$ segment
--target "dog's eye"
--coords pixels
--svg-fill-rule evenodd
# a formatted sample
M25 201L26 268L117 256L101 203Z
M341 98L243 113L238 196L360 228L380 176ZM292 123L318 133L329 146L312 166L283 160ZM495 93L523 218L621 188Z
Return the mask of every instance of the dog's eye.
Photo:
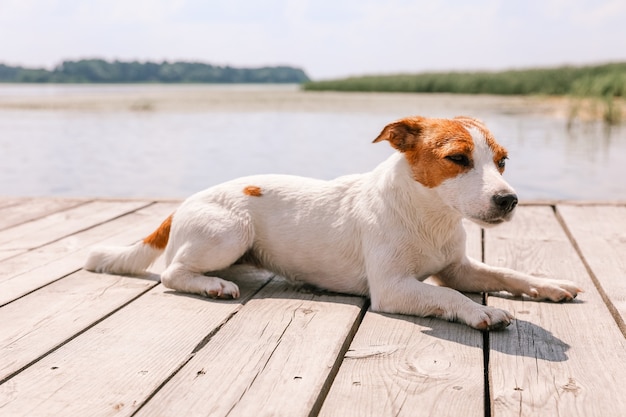
M454 155L449 155L445 157L448 160L456 164L461 166L466 167L470 165L470 161L468 157L466 155L462 154L452 154Z
M508 159L508 157L503 157L503 158L499 160L497 164L498 168L503 169L505 168L506 164L506 159Z

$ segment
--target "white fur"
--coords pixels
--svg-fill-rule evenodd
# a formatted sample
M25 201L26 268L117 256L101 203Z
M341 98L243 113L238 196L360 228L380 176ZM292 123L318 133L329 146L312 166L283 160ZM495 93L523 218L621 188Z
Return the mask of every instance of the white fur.
M239 290L236 284L218 277L216 272L230 267L247 253L252 253L256 264L293 280L306 282L328 290L370 296L374 311L438 317L464 322L477 329L493 329L507 326L513 318L508 312L475 303L457 291L505 291L553 300L572 299L580 290L572 282L540 279L508 269L490 267L465 255L465 233L461 221L464 216L484 226L510 219L512 213L500 214L493 204L493 194L514 192L502 178L493 161L493 156L479 130L469 128L474 144L472 170L441 182L439 186L429 188L414 180L409 162L401 152L395 153L371 172L324 181L291 176L269 175L246 177L215 186L190 197L175 212L165 253L167 267L162 276L163 285L176 290L218 297L238 297ZM136 273L148 267L160 252L142 242L125 249L98 249L88 260L85 269L113 273ZM243 190L249 186L260 187L262 196L247 195ZM422 283L429 276L449 288Z

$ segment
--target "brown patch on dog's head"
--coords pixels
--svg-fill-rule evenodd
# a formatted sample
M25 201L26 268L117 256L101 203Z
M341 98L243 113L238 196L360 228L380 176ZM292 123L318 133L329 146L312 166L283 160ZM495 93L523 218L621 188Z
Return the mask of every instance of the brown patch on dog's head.
M262 190L260 187L251 185L244 188L243 191L244 194L249 196L258 197L262 196Z
M473 168L472 153L474 149L474 140L464 125L463 120L449 119L435 119L420 117L408 117L392 123L386 126L381 133L374 141L374 143L384 140L389 141L393 147L404 154L410 166L415 180L427 187L432 188L437 186L447 179L455 177Z
M423 130L423 123L425 118L417 116L418 117L413 117L405 118L387 125L373 142L376 143L385 140L389 141L392 146L399 151L404 152L413 148Z

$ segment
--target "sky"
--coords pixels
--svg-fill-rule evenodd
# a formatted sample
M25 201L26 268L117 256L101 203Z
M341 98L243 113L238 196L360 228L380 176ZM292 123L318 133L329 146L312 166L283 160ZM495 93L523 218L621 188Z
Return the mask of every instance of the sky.
M255 67L269 65L292 65L303 69L315 80L365 74L383 74L403 72L485 70L589 64L626 60L626 1L621 0L311 0L0 0L0 64L52 68L64 60L102 58L110 60L169 61L183 60L242 67Z

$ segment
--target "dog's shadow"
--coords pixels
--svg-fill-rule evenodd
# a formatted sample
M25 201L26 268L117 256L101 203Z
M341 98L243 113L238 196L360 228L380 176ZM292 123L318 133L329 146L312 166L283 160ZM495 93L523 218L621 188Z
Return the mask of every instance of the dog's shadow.
M526 357L553 362L562 362L568 360L567 352L570 346L547 330L529 321L519 319L515 319L510 326L502 330L482 333L463 324L449 322L440 319L409 316L405 315L377 313L370 310L365 314L378 314L396 320L408 321L422 328L421 332L424 336L448 341L473 347L479 347L508 355ZM285 281L280 277L252 271L247 273L244 269L228 277L240 285L243 293L249 292L244 303L253 298L267 298L281 297L311 299L311 294L324 296L324 300L340 303L346 303L346 294L337 294L321 290L307 285L293 284L288 284L285 292L280 291L267 294L259 290L270 281ZM231 303L238 303L242 300L219 300L167 290L167 294L204 299L208 302ZM158 275L151 273L149 279L158 279Z
M555 336L549 331L529 321L517 319L507 328L502 330L483 333L482 342L483 349L487 349L491 352L497 352L512 356L525 357L552 362L561 362L569 360L567 352L571 346ZM457 331L442 330L443 325L436 323L429 329L423 331L424 334L437 338L469 345L468 338L458 337L462 332L467 330L462 328ZM454 323L443 323L447 326L459 327L465 325ZM470 328L466 331L475 331Z
M569 359L567 353L570 348L568 344L553 334L548 330L532 322L516 317L507 328L495 331L483 332L481 337L476 337L477 331L459 323L454 323L432 318L426 318L397 315L387 315L399 319L408 320L424 328L421 333L435 338L475 347L480 347L489 352L497 352L512 356L525 357L552 362L563 362ZM502 298L521 299L518 297L511 297L505 294L499 294ZM581 302L575 299L574 303Z

